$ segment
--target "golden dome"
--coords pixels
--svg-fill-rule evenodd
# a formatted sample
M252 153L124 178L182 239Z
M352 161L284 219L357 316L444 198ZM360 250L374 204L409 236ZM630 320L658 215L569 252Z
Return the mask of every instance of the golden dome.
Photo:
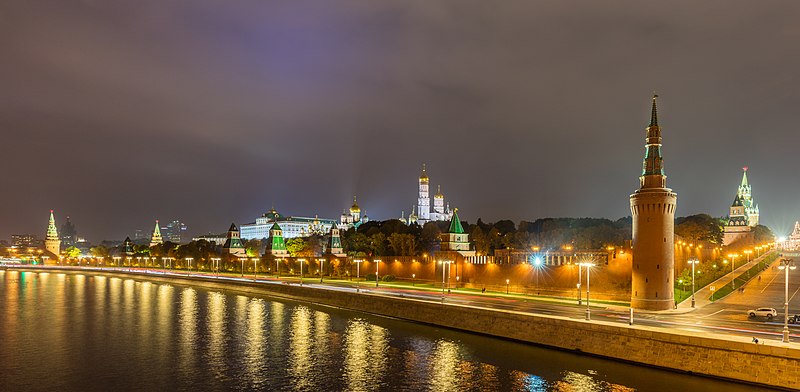
M437 186L437 192L434 196L434 198L438 198L443 199L444 197L444 196L441 192L440 186Z
M423 168L419 180L421 182L427 183L429 181L429 177L428 177L426 172L426 168L425 164L423 164Z
M350 210L351 214L358 213L360 213L361 210L356 201L356 197L354 195L354 203L351 207Z

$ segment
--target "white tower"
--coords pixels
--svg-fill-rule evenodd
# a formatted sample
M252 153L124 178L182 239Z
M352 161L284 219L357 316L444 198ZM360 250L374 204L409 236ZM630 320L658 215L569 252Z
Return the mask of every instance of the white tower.
M418 220L422 225L430 220L430 208L429 185L429 179L427 175L426 170L425 164L423 164L422 174L419 178L419 187L418 210Z
M441 192L440 186L437 186L437 192L434 196L434 211L438 215L436 220L445 220L441 217L445 214L444 200L444 196Z

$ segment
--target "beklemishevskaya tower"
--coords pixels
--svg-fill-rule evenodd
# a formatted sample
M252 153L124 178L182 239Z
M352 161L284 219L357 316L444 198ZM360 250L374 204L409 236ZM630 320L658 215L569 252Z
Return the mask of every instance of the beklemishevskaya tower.
M630 196L633 246L631 308L649 310L666 310L674 307L674 218L677 196L672 190L666 187L666 179L661 151L662 139L657 117L656 94L652 99L652 107L650 124L646 129L646 149L639 189Z

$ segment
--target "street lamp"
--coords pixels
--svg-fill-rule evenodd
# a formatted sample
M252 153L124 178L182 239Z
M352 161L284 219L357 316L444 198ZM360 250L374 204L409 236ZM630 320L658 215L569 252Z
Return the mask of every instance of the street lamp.
M449 265L453 262L448 260L447 260L443 260L439 262L442 264L442 295L444 295L445 291L445 284L446 268L449 268ZM449 274L447 274L447 280L448 292L449 290Z
M376 266L376 287L378 287L379 279L379 264L383 261L379 259L374 259L373 261L375 262Z
M283 258L276 258L276 274L277 278L280 278L279 263L282 259Z
M751 261L750 260L750 256L753 252L752 250L748 249L746 250L744 250L743 253L747 255L747 262Z
M542 265L542 261L540 257L536 256L534 259L534 263L533 263L535 271L536 286L537 296L540 295L539 286L539 271Z
M241 263L241 277L245 276L244 275L243 273L244 271L244 261L247 259L245 258L239 258L239 259Z
M507 290L507 294L509 294L509 288L510 280L508 279L506 279Z
M732 253L733 254L728 254L728 258L729 256L732 260L731 267L732 267L731 272L732 278L731 283L732 281L732 288L735 289L735 278L734 274L735 266L735 258L739 256L738 254Z
M303 258L298 259L299 262L300 260L300 284L302 287L303 283L303 262L306 260Z
M193 260L193 258L191 257L186 257L185 260L187 264L186 269L187 267L187 276L190 276L190 271L191 263Z
M586 293L587 291L586 300L587 304L586 311L586 320L590 320L590 307L589 309L590 301L590 268L594 266L595 264L590 262L586 262L584 263L580 263L579 266L581 265L585 267L586 267L587 277L587 288Z
M699 260L695 259L691 259L687 261L692 265L692 289L691 308L695 308L696 303L695 296L695 267L699 262Z
M353 262L356 263L357 267L357 280L356 278L357 286L357 292L361 291L360 290L360 279L359 281L360 275L360 264L365 260L359 259L354 259Z
M257 257L253 257L254 265L254 281L258 280L257 279L258 265L257 265L259 258Z
M320 272L319 270L320 276L320 283L323 283L323 276L324 264L325 258L318 258L317 260L320 264Z
M415 275L416 274L412 273L412 286L415 286Z
M793 259L781 259L780 265L777 267L785 272L785 296L784 309L785 315L784 322L783 337L782 341L786 343L790 342L788 325L789 315L788 317L789 311L788 309L789 305L788 289L789 285L789 270L795 270L796 268L795 264Z
M581 268L584 263L577 263L578 267L578 281L576 287L577 287L578 297L578 305L582 304L581 283Z
M114 256L113 259L116 264L119 268L120 265L120 263L121 257L119 256Z
M213 258L211 258L212 264L215 271L215 274L218 279L219 273L219 264L221 260L221 258L215 257Z

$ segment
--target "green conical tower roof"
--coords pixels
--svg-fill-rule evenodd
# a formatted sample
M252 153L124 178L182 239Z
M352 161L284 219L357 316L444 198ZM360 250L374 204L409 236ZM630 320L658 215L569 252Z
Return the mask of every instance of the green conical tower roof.
M744 167L743 170L743 175L741 185L742 189L743 188L748 186L748 182L746 172L747 174L748 167Z
M48 226L47 231L46 238L52 240L59 239L57 230L54 217L53 210L50 210L50 214Z
M460 234L464 234L464 230L461 223L457 213L458 209L456 207L453 212L453 217L452 215L449 231L449 233Z

